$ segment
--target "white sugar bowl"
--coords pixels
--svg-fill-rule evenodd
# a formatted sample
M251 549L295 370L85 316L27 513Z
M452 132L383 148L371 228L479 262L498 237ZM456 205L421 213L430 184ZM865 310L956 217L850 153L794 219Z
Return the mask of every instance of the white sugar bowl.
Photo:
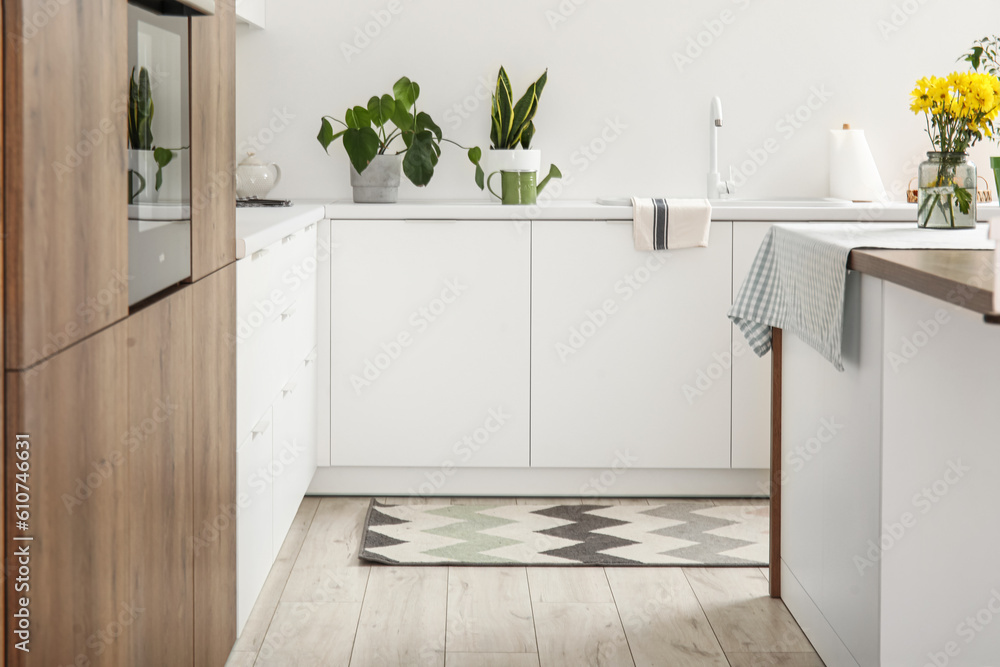
M254 151L248 151L247 157L236 166L236 194L238 198L265 198L272 188L280 182L281 176L281 169L274 163L265 163L256 158Z

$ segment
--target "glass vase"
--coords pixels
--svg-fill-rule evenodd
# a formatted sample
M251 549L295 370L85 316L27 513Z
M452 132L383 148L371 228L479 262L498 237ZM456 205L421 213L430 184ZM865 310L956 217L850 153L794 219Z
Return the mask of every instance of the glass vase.
M928 152L926 161L920 164L918 172L918 227L939 229L972 228L976 225L976 202L977 172L975 164L970 161L966 153L946 152Z

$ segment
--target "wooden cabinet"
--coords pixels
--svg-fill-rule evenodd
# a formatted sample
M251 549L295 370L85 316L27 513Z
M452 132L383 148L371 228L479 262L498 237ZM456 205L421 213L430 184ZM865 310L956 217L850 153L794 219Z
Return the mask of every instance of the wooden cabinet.
M224 664L236 638L236 362L235 331L236 265L232 264L191 285L193 332L197 342L193 347L192 400L193 439L192 458L193 492L194 665L208 667Z
M94 0L54 3L49 0L14 0L3 3L4 24L17 27L5 32L4 93L4 198L7 256L5 281L7 368L24 368L127 316L126 123L124 104L128 94L126 56L126 2L119 0Z
M529 465L529 338L531 227L502 221L332 221L331 298L331 413L332 464L336 466L425 466L516 467Z
M190 93L191 115L190 132L191 150L191 280L196 281L235 260L235 15L233 1L215 2L216 14L191 18L190 53L191 89Z
M129 539L132 567L130 598L135 605L145 610L131 629L131 665L172 665L191 664L193 656L193 603L194 589L192 537L193 464L192 445L192 289L184 288L131 316L128 321L128 401L129 429L140 441L129 457Z
M6 373L6 501L12 509L24 499L16 496L24 490L15 486L18 458L17 434L27 434L30 445L28 488L30 511L27 530L18 529L13 513L6 515L8 540L5 552L9 566L16 566L15 550L22 545L30 549L30 588L24 591L15 575L5 580L9 624L20 597L30 599L31 639L29 654L16 649L12 626L8 624L7 665L44 667L83 664L98 666L136 664L129 656L130 634L138 618L147 613L155 615L157 604L144 605L131 595L129 574L129 459L142 446L137 434L130 431L128 418L127 325L123 321L58 354L30 370ZM29 543L10 540L23 535L34 537ZM118 628L120 636L112 639L108 628Z
M725 316L731 301L732 261L732 223L712 223L710 247L650 253L634 251L631 225L598 221L545 221L532 224L531 299L531 466L536 467L610 467L624 459L628 466L646 468L730 468L730 376L720 360L731 350L731 327Z

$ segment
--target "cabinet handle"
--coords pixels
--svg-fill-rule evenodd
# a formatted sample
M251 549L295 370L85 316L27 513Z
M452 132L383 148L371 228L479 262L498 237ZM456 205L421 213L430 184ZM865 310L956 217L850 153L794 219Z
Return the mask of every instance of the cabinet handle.
M252 253L251 260L255 260L261 258L265 256L271 251L265 248Z
M296 311L296 305L297 304L293 303L284 311L280 315L281 322L291 317Z
M305 359L305 365L307 365L316 361L318 352L314 351L313 350Z
M292 233L282 238L281 242L284 244L290 243L295 237L295 233Z
M261 420L253 429L251 433L253 439L255 439L259 436L266 432L270 425L269 420Z
M286 396L294 392L296 385L297 386L295 382L290 382L282 388L282 396Z
M303 230L307 232L310 231L316 226L316 223L312 223L307 226Z

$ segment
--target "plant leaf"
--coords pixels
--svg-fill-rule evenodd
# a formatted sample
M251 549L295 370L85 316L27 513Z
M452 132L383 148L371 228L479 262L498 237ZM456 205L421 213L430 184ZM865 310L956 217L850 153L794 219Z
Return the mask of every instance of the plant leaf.
M154 105L152 100L149 73L146 67L141 67L139 73L137 96L139 137L137 148L141 150L149 150L153 148L153 137L151 129L154 113Z
M171 161L174 156L173 150L158 147L154 149L153 157L158 167L155 177L155 190L159 190L162 185L162 171Z
M414 121L413 116L403 104L395 102L391 120L395 126L405 133L413 130L414 126Z
M368 103L368 110L372 123L379 127L383 127L385 123L391 121L395 107L395 102L390 95L386 94L381 97L373 96Z
M969 212L972 199L972 195L967 189L963 188L956 184L954 188L955 197L957 201L962 214L968 214Z
M368 111L365 107L359 105L354 107L354 116L359 128L371 127L371 117Z
M513 110L513 101L510 81L505 69L501 66L498 76L495 98L497 131L497 148L511 148L508 139L510 133Z
M433 132L438 141L441 141L443 135L441 129L426 112L419 112L416 117L416 130L419 131L427 129Z
M437 158L434 148L435 145L432 132L427 129L414 134L410 145L404 156L403 163L403 172L412 183L418 187L427 185L432 177Z
M490 139L491 143L490 148L495 149L499 148L499 128L500 124L498 106L495 94L492 98L491 111L491 124Z
M393 86L393 92L396 102L400 102L404 105L404 110L409 110L418 98L420 90L419 85L408 78L404 76L399 79Z
M535 129L533 121L529 121L522 133L520 142L523 149L530 149L531 141L534 135Z
M334 138L334 133L332 124L325 118L321 118L321 127L317 136L317 140L328 154L328 148Z
M475 181L480 190L484 190L484 183L485 175L483 169L480 164L482 157L482 150L478 147L473 147L469 149L467 154L469 159L476 167L475 177Z
M509 148L514 148L522 139L522 135L536 113L541 92L547 80L547 69L540 78L530 86L514 107L510 135L508 139Z
M343 144L353 166L361 174L378 152L380 142L378 135L370 126L362 128L348 128L343 135Z

